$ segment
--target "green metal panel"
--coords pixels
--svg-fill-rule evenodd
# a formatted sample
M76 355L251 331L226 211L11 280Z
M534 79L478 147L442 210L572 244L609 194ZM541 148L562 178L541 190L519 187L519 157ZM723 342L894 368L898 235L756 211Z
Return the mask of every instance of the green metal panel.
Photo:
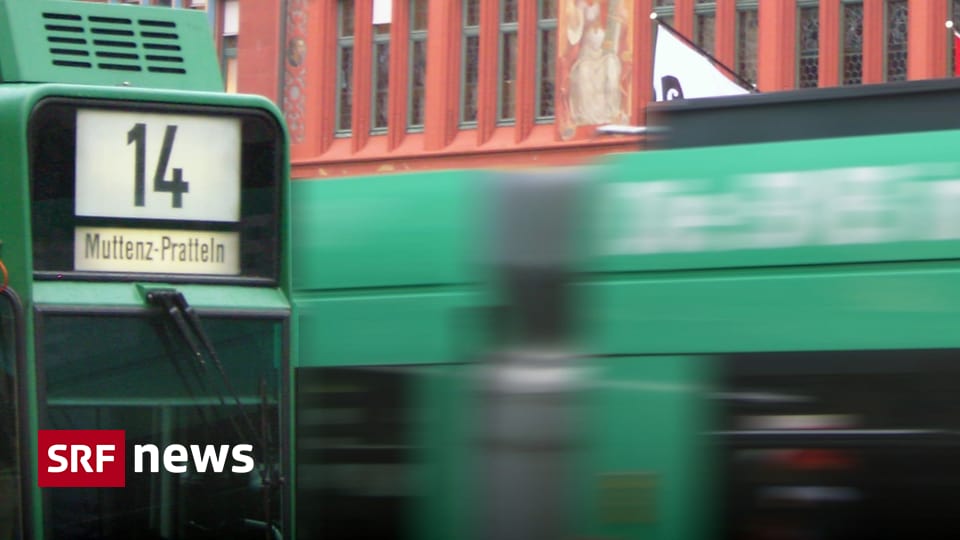
M584 401L583 445L576 488L572 495L576 498L575 512L580 522L578 533L585 538L652 539L680 539L711 538L716 517L710 507L716 503L713 491L715 479L711 476L710 467L713 454L702 435L712 427L708 399L715 368L709 357L624 357L591 359L592 374Z
M29 286L32 268L29 204L24 203L30 200L29 186L26 181L28 166L27 138L26 134L27 120L32 104L21 92L13 92L10 87L0 86L0 194L0 255L9 273L10 283L25 304L29 305L31 294Z
M602 177L594 232L595 254L588 266L591 271L618 272L676 269L770 266L850 262L956 259L960 250L960 222L954 209L960 204L960 164L952 157L960 141L960 130L635 153L612 157Z
M293 237L295 289L300 292L321 290L422 285L444 285L474 282L478 279L476 263L480 261L476 252L482 238L476 225L483 210L481 176L472 172L446 171L434 173L407 174L336 180L303 180L292 183L294 224Z
M476 488L470 477L473 470L470 455L476 435L476 424L471 421L476 410L474 406L475 390L474 366L467 363L424 367L419 371L423 374L417 379L416 399L421 416L414 437L418 444L416 458L424 465L420 470L421 497L411 516L414 533L411 537L420 540L467 540L475 538L473 527L468 526L475 510L476 497L471 495Z
M482 345L482 329L487 322L483 317L483 300L476 291L462 290L385 292L370 294L307 299L302 296L295 296L302 333L298 338L300 366L370 365L453 362L467 360Z
M720 272L660 274L598 281L581 286L589 349L600 354L812 350L960 348L960 271L947 262L910 264Z
M142 292L136 283L118 283L48 282L39 281L34 284L34 303L60 306L115 307L145 307L145 302ZM144 288L153 289L166 287L175 288L184 294L192 306L202 309L231 310L290 310L289 302L280 290L272 288L237 287L217 285L195 285L185 284L167 285L156 283L143 283Z
M51 0L1 0L0 5L0 82L57 82L113 86L117 85L220 92L224 89L213 39L206 18L201 11Z

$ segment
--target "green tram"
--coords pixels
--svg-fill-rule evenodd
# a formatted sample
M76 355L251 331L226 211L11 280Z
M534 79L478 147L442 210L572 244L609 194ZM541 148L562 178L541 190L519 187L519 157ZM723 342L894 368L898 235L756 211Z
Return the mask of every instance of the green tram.
M206 16L196 11L60 1L1 0L0 17L0 374L0 538L60 539L115 538L278 538L291 536L290 386L292 333L287 222L288 148L281 112L264 97L225 94Z
M947 538L959 533L960 441L960 160L960 126L931 105L958 99L956 82L929 82L672 104L657 113L669 130L662 149L610 156L584 169L519 173L456 171L293 182L293 296L299 327L295 394L296 530L302 538L558 538L611 540L713 538Z

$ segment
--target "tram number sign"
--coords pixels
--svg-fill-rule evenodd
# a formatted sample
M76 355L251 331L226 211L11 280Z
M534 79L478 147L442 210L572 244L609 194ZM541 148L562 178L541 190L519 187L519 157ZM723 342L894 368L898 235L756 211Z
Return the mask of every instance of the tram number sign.
M236 118L82 109L77 111L76 146L76 199L75 212L77 216L107 218L133 218L234 223L240 220L240 120Z

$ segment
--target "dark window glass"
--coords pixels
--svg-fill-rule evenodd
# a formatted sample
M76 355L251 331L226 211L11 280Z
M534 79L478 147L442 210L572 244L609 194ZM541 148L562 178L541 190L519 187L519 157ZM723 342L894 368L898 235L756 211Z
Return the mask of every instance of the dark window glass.
M960 535L960 522L955 518L956 495L960 485L960 462L955 458L960 447L960 423L960 367L957 350L910 350L772 353L737 355L724 359L724 389L719 396L726 424L722 432L722 447L727 449L724 502L728 538L953 538Z
M19 538L20 525L20 483L21 479L18 455L20 448L17 423L18 413L17 390L17 332L18 324L11 300L7 294L0 293L0 539Z
M480 6L479 0L463 0L463 12L464 24L463 28L462 69L461 123L471 124L477 121L479 71L479 40Z
M126 431L126 487L122 489L47 489L47 528L55 539L102 538L264 538L269 530L283 531L282 492L272 478L278 478L284 450L280 440L280 383L285 327L282 319L225 318L203 317L203 327L218 356L203 354L204 364L177 325L161 315L111 314L86 315L44 314L38 317L38 364L41 370L43 411L42 424L45 429L121 429ZM192 464L183 474L134 472L135 446L150 444L162 449L171 444L221 445L252 444L255 470L242 474L229 471L233 465L244 465L228 458L224 473L200 472Z
M352 114L353 92L352 88L354 31L354 5L353 0L341 0L338 4L338 47L337 116L336 131L341 135L348 135L352 127Z
M744 79L752 83L757 83L757 50L758 28L758 13L756 7L737 10L737 33L736 66L739 75Z
M908 9L908 2L904 0L887 0L887 23L886 58L887 64L886 69L887 81L893 81L906 80L907 70Z
M414 538L410 530L410 516L415 508L415 498L419 495L416 466L419 450L414 440L418 422L416 367L331 367L299 369L297 377L297 492L298 508L324 509L316 512L298 512L298 538L355 538L384 540Z
M500 111L499 120L508 122L513 120L515 116L515 101L517 66L517 33L515 29L502 32L501 49L500 97Z
M701 11L698 9L695 20L695 41L698 46L712 55L714 53L716 17L714 11Z
M374 29L373 58L373 86L372 130L382 132L388 127L390 47L390 25L376 25Z
M957 41L954 34L950 36L950 48L948 49L951 53L949 63L951 69L950 74L957 74L956 57L956 53ZM956 22L960 21L960 0L952 0L951 9L951 19L954 23L954 32L958 31L957 30Z
M543 121L551 121L554 115L555 83L555 69L557 46L556 40L557 30L557 0L541 0L538 25L539 37L538 45L539 49L538 63L539 87L537 98L537 119Z
M843 3L842 24L843 39L842 43L843 51L842 84L860 84L862 80L863 21L863 7L861 3Z
M818 86L819 68L818 58L819 52L819 8L815 6L801 7L799 11L798 48L798 87L805 88Z
M410 44L409 99L408 128L414 130L423 129L425 108L426 88L427 41L427 0L411 0L410 8L411 12Z

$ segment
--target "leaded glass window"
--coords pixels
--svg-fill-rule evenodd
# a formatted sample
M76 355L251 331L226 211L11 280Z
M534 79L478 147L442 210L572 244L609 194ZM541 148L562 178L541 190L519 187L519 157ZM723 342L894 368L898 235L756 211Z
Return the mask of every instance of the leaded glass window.
M373 73L372 82L373 96L372 119L371 126L373 132L384 132L388 126L389 82L390 30L390 24L374 25L373 40Z
M862 80L863 21L863 7L861 2L851 2L842 4L842 43L843 51L842 84L860 84Z
M538 121L548 121L554 118L555 81L555 57L557 46L556 40L557 32L557 0L540 0L539 5L538 28L538 66L537 117Z
M479 38L480 16L480 0L463 0L463 32L462 63L462 89L461 124L474 124L477 119L478 87L479 75Z
M888 81L899 81L906 80L907 70L908 0L888 0L886 4L886 75Z
M410 83L409 96L408 128L415 131L423 129L424 121L426 90L427 40L427 8L428 0L410 0L410 55L409 60L410 66L409 79Z
M758 29L758 14L756 2L738 2L737 6L736 61L736 68L739 76L748 81L755 84L757 80L757 51Z
M512 123L515 117L516 89L518 42L518 23L517 0L500 0L500 52L499 105L498 122L507 124Z
M657 15L659 21L669 26L673 26L674 16L674 0L656 0L654 10Z
M697 0L697 4L695 8L695 24L694 35L696 44L702 49L712 55L714 52L716 24L716 5L714 1Z
M800 4L798 8L798 66L797 83L800 88L818 87L819 69L818 57L819 53L819 7L814 3L809 3L813 5Z
M338 41L337 72L337 112L336 131L338 135L349 135L352 127L352 107L353 101L352 82L354 42L354 0L339 0L338 5Z
M952 33L949 38L950 47L948 48L949 56L950 73L955 75L957 73L956 58L956 53L957 41ZM951 20L955 23L954 32L958 31L956 24L960 19L960 0L952 0L951 11Z

